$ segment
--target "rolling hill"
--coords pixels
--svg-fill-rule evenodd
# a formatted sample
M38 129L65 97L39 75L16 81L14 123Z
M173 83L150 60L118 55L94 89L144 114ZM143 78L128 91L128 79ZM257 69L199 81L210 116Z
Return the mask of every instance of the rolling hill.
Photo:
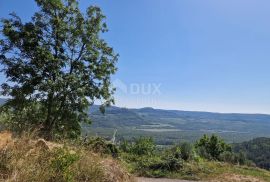
M91 135L100 135L108 137L112 136L113 130L118 129L118 138L124 137L130 139L141 135L153 137L159 144L171 144L181 140L194 141L202 135L206 133L215 133L225 138L229 142L239 142L246 141L253 138L260 137L270 137L269 131L270 125L270 115L260 114L229 114L204 112L169 110L165 110L150 108L132 109L115 107L115 106L107 108L105 114L101 114L99 111L98 106L94 106L90 108L89 114L93 121L91 126L84 125L84 131L89 133Z
M84 133L88 133L90 135L100 135L108 138L112 137L114 130L117 129L117 139L121 141L121 138L132 139L133 137L146 136L153 137L156 142L161 145L169 145L180 141L190 141L192 142L196 140L204 134L210 134L215 133L226 139L227 142L233 143L247 141L259 137L270 137L269 128L270 130L270 115L260 114L239 114L235 113L231 114L204 112L156 109L148 107L145 108L135 109L122 108L113 106L106 108L105 114L102 114L99 110L99 106L95 105L89 109L89 115L92 120L92 125L82 124ZM0 106L7 100L5 99L0 99Z

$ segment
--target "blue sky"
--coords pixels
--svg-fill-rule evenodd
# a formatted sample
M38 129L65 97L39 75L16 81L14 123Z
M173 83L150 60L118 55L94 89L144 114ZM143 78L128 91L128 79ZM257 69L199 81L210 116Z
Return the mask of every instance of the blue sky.
M115 95L116 105L126 107L143 107L147 106L168 109L195 110L223 112L270 113L270 1L266 0L162 0L138 0L134 1L120 0L111 1L107 0L81 0L80 4L82 11L89 5L93 4L101 6L107 17L107 21L110 31L103 36L120 55L118 66L119 70L112 80L117 80L116 87L120 87ZM29 19L36 9L34 0L0 0L0 17L7 17L8 13L14 11L25 20ZM1 82L5 81L2 75Z

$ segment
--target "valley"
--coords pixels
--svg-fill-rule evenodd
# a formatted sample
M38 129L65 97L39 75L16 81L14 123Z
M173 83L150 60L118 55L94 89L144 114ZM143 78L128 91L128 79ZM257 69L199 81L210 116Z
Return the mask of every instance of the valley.
M83 125L83 131L89 135L102 136L108 138L112 137L114 131L117 129L117 139L120 140L123 138L130 140L137 137L142 136L152 137L159 145L171 145L180 141L194 142L204 134L216 134L220 136L230 143L236 143L250 140L251 139L259 137L270 137L269 131L270 125L270 115L258 114L229 114L204 112L169 110L165 110L150 108L132 109L116 107L114 106L106 109L105 115L99 112L98 106L94 105L90 109L89 113L92 120L92 125Z

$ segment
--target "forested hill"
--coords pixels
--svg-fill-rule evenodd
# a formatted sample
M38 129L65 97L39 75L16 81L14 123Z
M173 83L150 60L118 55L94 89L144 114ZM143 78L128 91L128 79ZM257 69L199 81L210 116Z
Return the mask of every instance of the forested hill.
M99 106L95 105L89 109L89 115L92 119L92 126L85 126L84 131L91 131L92 134L98 134L98 135L111 137L114 130L118 128L118 137L132 138L133 137L144 135L153 137L158 144L173 144L181 139L183 140L194 141L206 133L215 133L223 137L229 142L240 142L249 140L258 137L270 137L269 129L270 127L270 115L260 114L229 114L205 112L169 110L156 109L147 107L148 108L134 109L122 108L113 106L106 109L105 114L101 114L99 110ZM0 104L4 103L7 99L0 99Z
M262 138L256 138L250 141L237 144L235 144L234 148L235 152L243 152L249 160L252 160L258 166L262 168L269 169L270 169L270 138L260 137Z
M130 124L135 125L142 123L147 124L151 124L153 122L169 122L164 120L173 119L179 119L179 121L170 121L170 123L175 124L181 124L180 120L189 121L193 121L195 120L199 122L206 123L210 123L214 124L217 122L221 123L222 122L228 122L226 123L234 122L234 123L238 122L239 124L259 122L257 123L261 124L270 123L270 115L262 114L249 114L227 113L229 114L223 113L203 112L191 111L169 110L156 109L147 107L139 109L132 109L116 107L114 106L106 108L105 116L99 112L98 106L91 106L90 112L89 110L90 115L94 116L98 118L103 117L106 119L110 119L112 122L107 124L112 125L116 124L118 126L122 124L121 122L128 116L132 119L135 117L138 122L133 123L129 121L124 121L123 126L130 125ZM112 119L112 117L115 117L121 121ZM99 122L99 120L96 121Z
M95 128L92 132L102 135L111 136L114 129L118 129L118 136L128 137L144 135L151 136L160 144L169 144L181 139L192 141L197 140L202 135L206 133L215 133L220 135L229 142L240 142L249 140L258 137L270 137L269 131L270 125L270 115L260 114L229 114L205 112L169 110L166 110L150 108L133 109L114 107L107 108L104 115L99 112L98 106L91 107L89 112L93 122L91 127Z

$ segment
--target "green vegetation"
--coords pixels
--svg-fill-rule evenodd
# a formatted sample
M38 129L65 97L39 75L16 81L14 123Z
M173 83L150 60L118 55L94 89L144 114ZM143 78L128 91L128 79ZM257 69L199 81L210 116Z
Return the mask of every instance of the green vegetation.
M240 152L244 154L248 159L252 161L258 166L262 168L269 169L270 169L270 138L257 138L250 141L237 144L233 145L235 146L233 147L235 152Z
M217 179L226 173L245 176L253 177L264 180L270 181L270 173L266 171L252 167L254 165L241 154L231 152L231 147L220 138L214 135L209 137L205 135L193 145L189 143L182 143L171 146L172 147L161 148L155 145L154 141L150 138L141 137L132 141L133 142L122 141L119 148L120 153L119 155L130 172L140 176L155 177L162 177L186 179L199 180L208 180ZM226 180L230 182L230 179Z
M253 163L247 159L252 159L258 165L269 169L269 139L258 139L250 142L237 145L233 148L239 153L232 152L232 147L214 133L230 138L226 139L234 142L235 138L246 139L255 135L269 135L270 115L220 114L215 113L155 110L151 108L135 109L127 109L114 107L108 108L104 116L104 107L114 103L113 95L114 90L111 86L111 75L115 73L118 56L100 35L108 30L100 7L92 6L86 8L86 13L81 13L77 0L35 0L39 8L30 22L24 22L14 13L8 18L2 20L0 46L0 63L7 80L1 87L1 94L9 98L4 102L0 101L1 106L0 121L0 130L7 129L13 131L14 138L8 133L0 133L0 181L45 182L57 181L62 182L85 181L98 182L129 181L133 180L127 173L122 165L126 166L131 173L141 176L179 178L205 180L223 178L224 173L249 176L269 181L270 175L267 171L255 168ZM115 128L119 129L121 140L120 145L115 145L115 135L111 143L101 137L92 137L101 130L103 135L112 136L109 132ZM212 133L209 138L206 134L194 144L182 140L195 141L205 133ZM35 137L24 137L23 134L37 132ZM98 99L103 103L98 107L92 104ZM81 139L82 132L92 136ZM93 128L89 128L91 118L94 122ZM155 143L156 138L162 146ZM148 137L137 137L143 134ZM177 140L183 143L174 144ZM47 142L39 137L46 138ZM255 178L249 178L250 182Z
M106 108L105 116L100 113L97 106L94 106L90 109L89 114L93 122L91 126L87 125L83 125L83 132L94 136L96 135L104 137L111 137L114 130L118 129L118 138L124 138L130 141L133 137L137 138L141 136L152 137L158 145L172 145L179 141L195 142L205 134L212 135L210 134L215 134L223 138L227 143L233 143L246 141L258 137L270 137L269 131L270 125L270 115L250 114L227 114L203 112L182 111L170 110L163 110L150 108L132 109L113 107Z
M8 125L12 130L23 131L32 128L39 128L40 134L48 139L57 136L78 137L81 130L80 122L89 122L87 108L97 99L103 101L103 106L113 103L112 95L114 91L111 87L110 76L115 73L116 69L115 65L118 57L113 50L100 36L100 34L107 31L107 27L104 21L105 17L102 13L100 8L95 6L91 6L87 8L86 13L81 13L78 4L77 0L35 0L40 10L35 13L30 22L25 23L14 13L11 14L11 18L2 20L0 46L0 62L3 67L2 71L8 80L2 86L2 95L10 97L1 109L5 112L9 114L8 121Z
M195 147L200 155L205 158L208 159L213 160L211 159L216 160L220 159L221 155L225 153L225 152L230 153L232 148L221 139L217 136L216 135L212 135L210 138L206 135L205 135L196 143Z

